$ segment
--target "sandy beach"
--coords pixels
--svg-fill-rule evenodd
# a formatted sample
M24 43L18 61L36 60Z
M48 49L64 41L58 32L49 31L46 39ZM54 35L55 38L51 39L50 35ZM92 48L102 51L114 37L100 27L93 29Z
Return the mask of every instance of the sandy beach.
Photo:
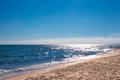
M82 61L74 63L66 64L58 67L52 68L41 70L39 70L27 73L17 75L9 77L2 79L0 80L120 80L120 49L116 49L117 52L113 53L115 54L106 54L99 56L95 58L89 59Z

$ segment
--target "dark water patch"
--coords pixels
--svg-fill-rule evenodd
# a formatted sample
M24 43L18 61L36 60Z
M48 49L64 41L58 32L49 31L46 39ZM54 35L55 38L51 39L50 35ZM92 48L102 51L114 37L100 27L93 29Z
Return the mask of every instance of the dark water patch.
M10 52L10 50L0 50L0 52Z

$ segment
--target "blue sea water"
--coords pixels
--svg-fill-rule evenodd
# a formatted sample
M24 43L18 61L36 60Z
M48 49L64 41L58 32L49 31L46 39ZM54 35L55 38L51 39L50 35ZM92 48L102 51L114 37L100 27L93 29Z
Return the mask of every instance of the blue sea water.
M78 60L83 58L81 57L85 57L93 55L101 54L106 53L111 51L111 49L110 45L92 44L68 44L64 45L0 45L0 77L7 76L7 75L11 75L26 71L40 69L49 67L54 65L63 64L76 61L78 58Z

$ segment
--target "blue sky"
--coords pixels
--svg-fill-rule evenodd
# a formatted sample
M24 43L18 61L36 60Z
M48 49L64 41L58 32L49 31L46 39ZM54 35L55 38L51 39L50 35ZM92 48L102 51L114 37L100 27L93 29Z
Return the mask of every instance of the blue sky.
M120 36L120 0L0 0L0 39L1 43L5 41L13 41L10 43L17 41L20 43L20 41L24 41L25 44L28 40L30 40L34 43L35 40L40 40L61 39L65 39L80 38L78 39L85 38L94 38L98 37L107 39L111 37L119 38ZM119 42L119 40L116 41Z

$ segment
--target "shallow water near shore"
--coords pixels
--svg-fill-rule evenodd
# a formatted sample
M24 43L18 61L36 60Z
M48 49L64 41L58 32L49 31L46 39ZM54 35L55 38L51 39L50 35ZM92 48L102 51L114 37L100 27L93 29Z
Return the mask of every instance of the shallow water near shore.
M0 78L6 77L7 76L11 76L13 75L22 73L39 69L43 69L52 67L68 63L73 63L77 61L83 60L87 58L91 58L94 57L99 54L104 54L110 52L112 52L111 45L101 44L67 44L63 45L0 45Z

